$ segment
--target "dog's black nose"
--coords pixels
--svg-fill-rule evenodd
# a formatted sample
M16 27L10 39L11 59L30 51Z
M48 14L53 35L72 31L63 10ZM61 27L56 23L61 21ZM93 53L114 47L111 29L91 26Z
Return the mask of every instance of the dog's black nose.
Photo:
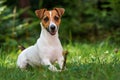
M55 26L53 25L50 26L51 30L55 30Z

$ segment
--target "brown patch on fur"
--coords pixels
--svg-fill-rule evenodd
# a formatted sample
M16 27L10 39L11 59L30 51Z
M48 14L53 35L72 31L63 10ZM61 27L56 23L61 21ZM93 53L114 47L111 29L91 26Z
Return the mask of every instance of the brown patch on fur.
M44 16L42 20L42 23L45 28L46 28L50 25L50 21L54 22L57 26L58 27L59 27L61 20L57 12L55 11L57 10L51 10L51 17L50 15L50 11L46 11L44 14ZM48 20L46 22L46 17Z
M44 14L42 21L41 21L44 27L47 28L49 26L50 22L50 15L49 11L46 11ZM48 20L46 22L46 17Z
M59 27L61 20L61 19L56 11L57 10L53 10L50 12L52 12L51 16L52 18L52 22L54 22L57 26L58 27Z
M50 25L50 21L54 22L57 26L58 28L59 26L61 21L61 17L64 13L65 10L62 8L53 8L55 9L48 11L47 9L43 9L37 10L35 12L37 16L41 19L42 25L46 28ZM50 15L50 11L51 11L51 18Z
M55 9L60 17L64 14L65 10L64 8L54 8L54 11Z
M44 8L45 9L40 9L35 11L37 17L41 19L43 18L45 10L46 11L48 10Z

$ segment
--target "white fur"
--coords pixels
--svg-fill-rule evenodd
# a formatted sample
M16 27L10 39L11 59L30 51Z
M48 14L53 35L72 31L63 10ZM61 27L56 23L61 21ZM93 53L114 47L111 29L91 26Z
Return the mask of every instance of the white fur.
M63 49L61 45L60 41L58 37L58 30L55 35L51 35L43 26L41 22L41 31L40 38L38 38L37 43L36 41L35 45L29 47L22 51L20 55L18 56L17 65L18 67L22 69L26 69L27 65L28 64L32 66L32 67L39 66L43 65L48 66L49 70L54 71L60 71L51 63L55 63L53 62L57 61L60 67L61 70L62 68L62 67L64 59L63 54L62 56Z
M49 14L50 12L50 25L48 26L55 25L55 32L57 29L57 25L52 21L51 14L52 14L50 10ZM50 31L50 26L49 29Z

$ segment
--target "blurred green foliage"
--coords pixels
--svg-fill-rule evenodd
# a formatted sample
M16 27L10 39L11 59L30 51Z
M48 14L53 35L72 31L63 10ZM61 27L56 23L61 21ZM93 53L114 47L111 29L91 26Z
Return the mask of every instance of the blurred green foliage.
M112 42L116 42L119 43L120 39L120 24L119 26L120 20L120 1L118 0L73 0L56 0L58 1L52 0L28 0L30 3L30 7L22 8L19 7L21 6L18 6L20 0L10 0L12 1L1 0L0 3L0 45L11 46L17 46L18 44L22 44L25 42L31 44L33 44L38 37L39 37L40 31L40 26L39 24L40 20L36 17L34 12L36 9L43 8L51 9L54 7L62 7L66 9L64 16L63 16L61 25L59 33L60 33L60 37L62 41L68 41L66 42L73 41L80 41L85 40L94 42L98 40L108 39L109 40ZM26 13L30 16L25 18L24 18L20 16L24 13Z

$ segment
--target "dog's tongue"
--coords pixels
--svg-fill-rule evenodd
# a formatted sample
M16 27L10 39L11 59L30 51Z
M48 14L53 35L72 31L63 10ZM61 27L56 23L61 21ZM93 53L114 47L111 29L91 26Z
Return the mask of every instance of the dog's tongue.
M56 33L56 31L51 31L50 33L51 35L55 35Z

